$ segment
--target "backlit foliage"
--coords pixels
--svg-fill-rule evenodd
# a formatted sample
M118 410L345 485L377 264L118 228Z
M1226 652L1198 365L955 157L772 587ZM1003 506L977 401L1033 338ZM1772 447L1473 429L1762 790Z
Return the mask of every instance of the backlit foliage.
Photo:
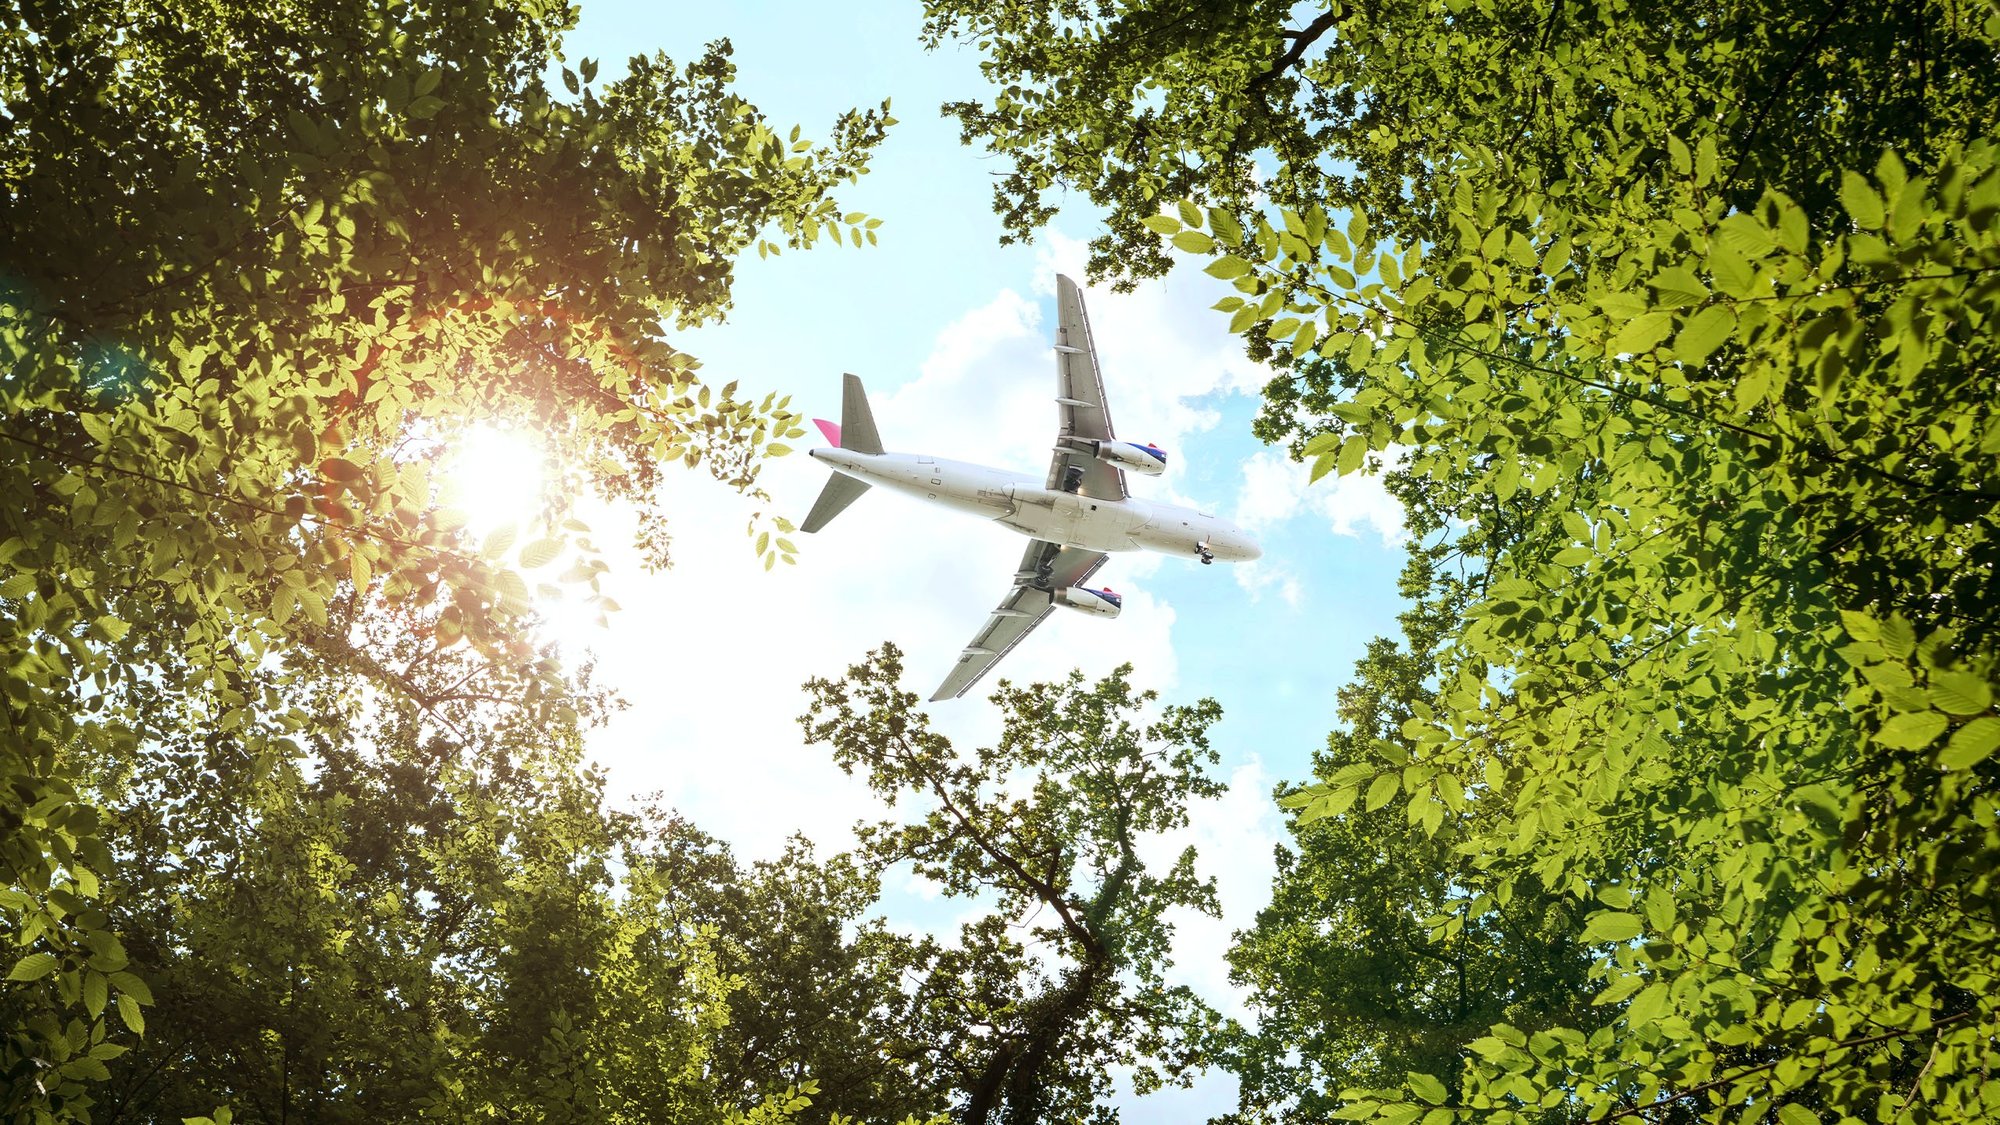
M1898 7L1422 1L1301 11L1290 5L939 3L929 5L938 29L980 37L1005 94L959 113L969 133L1015 161L1000 200L1021 231L1046 218L1036 193L1071 185L1118 209L1096 267L1154 272L1173 247L1238 289L1218 306L1255 351L1292 370L1272 385L1262 430L1315 462L1314 475L1398 464L1392 479L1420 533L1409 574L1417 675L1372 677L1380 705L1354 705L1318 780L1287 797L1307 852L1285 883L1348 879L1315 834L1326 821L1398 812L1428 838L1451 892L1410 894L1442 952L1518 910L1566 904L1598 990L1590 1010L1527 1004L1408 1076L1343 1065L1307 1068L1348 1086L1317 1103L1338 1117L1433 1125L1456 1120L1977 1121L2000 1114L1995 870L2000 870L2000 715L1995 714L2000 491L2000 177L1992 86L2000 17L1980 3ZM1295 1005L1351 986L1296 962L1269 995ZM1268 209L1249 190L1257 160L1265 161ZM1165 241L1121 260L1147 227Z
M640 58L620 81L594 86L594 64L559 67L558 38L576 16L567 3L92 3L17 6L0 18L0 592L5 721L0 770L0 935L9 950L0 999L0 1118L86 1117L91 1090L158 998L133 966L102 899L120 864L81 785L108 763L197 732L205 748L254 772L285 768L308 721L299 691L318 672L349 674L451 735L459 703L515 707L529 724L573 721L573 684L533 639L530 583L593 600L601 560L566 505L581 490L634 500L648 515L643 548L665 561L664 515L653 496L663 465L682 462L754 495L757 464L799 431L781 399L746 400L702 380L662 334L725 310L733 257L761 236L795 246L860 237L867 216L841 213L830 190L857 177L888 122L885 111L841 115L824 145L781 136L734 91L726 43L686 66ZM536 432L570 468L546 497L523 497L526 522L474 542L437 500L432 461L460 426L485 418ZM316 825L271 822L268 831L311 834ZM762 541L767 566L791 548Z

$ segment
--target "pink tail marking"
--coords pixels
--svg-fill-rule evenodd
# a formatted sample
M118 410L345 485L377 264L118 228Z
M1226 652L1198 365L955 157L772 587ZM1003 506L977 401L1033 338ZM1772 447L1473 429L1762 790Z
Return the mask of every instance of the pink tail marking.
M841 431L839 425L824 419L814 419L815 423L832 445L836 447L841 447Z

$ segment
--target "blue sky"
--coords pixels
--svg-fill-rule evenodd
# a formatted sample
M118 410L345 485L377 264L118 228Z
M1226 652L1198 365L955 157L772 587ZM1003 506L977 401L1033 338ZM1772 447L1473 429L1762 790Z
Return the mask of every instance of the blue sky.
M1042 472L1054 423L1053 274L1082 277L1083 249L1098 216L1078 198L1034 246L1001 247L989 195L998 163L959 142L939 103L984 95L975 55L955 47L924 53L916 3L835 6L752 2L664 6L583 0L582 24L564 47L568 59L599 58L601 82L622 73L625 56L659 50L685 62L713 37L734 42L739 90L779 127L823 137L839 111L892 98L898 120L865 179L841 193L843 206L882 217L879 247L816 250L742 261L728 321L676 337L716 383L738 378L747 392L786 392L807 415L839 417L839 374L851 370L866 380L887 446ZM1223 889L1224 922L1185 921L1177 945L1179 977L1234 1012L1221 960L1231 929L1248 924L1267 896L1271 848L1283 834L1268 791L1277 780L1301 778L1333 722L1334 695L1370 636L1394 632L1401 550L1395 508L1374 480L1352 478L1305 487L1305 472L1249 435L1265 372L1249 362L1210 305L1223 289L1191 265L1128 296L1092 288L1086 298L1119 436L1170 447L1171 472L1135 485L1137 494L1197 504L1254 528L1267 553L1249 568L1119 554L1097 576L1128 597L1117 621L1058 613L1008 658L994 677L1045 678L1078 666L1094 677L1130 660L1136 681L1173 701L1215 696L1226 714L1213 733L1231 795L1194 810L1194 826L1160 853L1194 842ZM632 702L591 744L621 798L654 791L750 855L771 854L794 829L839 849L852 822L879 814L863 788L801 742L796 724L808 675L833 675L887 638L903 647L912 690L926 696L1005 589L1024 541L1012 531L876 491L817 536L799 536L800 565L765 574L742 534L751 504L690 474L670 485L677 567L657 576L622 563L608 585L625 609L589 638L601 678ZM1127 1120L1188 1119L1234 1107L1224 1075L1188 1093L1124 1100ZM824 480L818 465L799 455L772 463L764 479L780 510L800 518ZM897 884L886 905L904 925L949 929L970 908ZM996 730L993 710L979 693L932 707L936 725L968 747ZM601 511L592 521L615 532L621 514Z

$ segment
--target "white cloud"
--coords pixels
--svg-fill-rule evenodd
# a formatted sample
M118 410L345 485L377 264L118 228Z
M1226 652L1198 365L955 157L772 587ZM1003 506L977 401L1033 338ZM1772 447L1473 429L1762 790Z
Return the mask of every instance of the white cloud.
M1301 605L1304 597L1304 587L1297 575L1285 564L1257 561L1237 564L1232 569L1238 585L1252 596L1253 600L1261 600L1266 592L1275 591L1288 607L1295 609Z
M1385 546L1397 545L1405 536L1401 504L1385 490L1381 477L1373 474L1331 475L1309 484L1310 465L1291 461L1281 449L1266 449L1246 461L1237 503L1238 518L1250 529L1270 528L1311 512L1322 516L1337 535L1359 536L1364 528L1373 532ZM1393 448L1386 459L1392 465L1401 458Z
M1247 528L1254 530L1266 529L1287 521L1299 514L1306 499L1307 473L1304 467L1286 457L1283 450L1267 449L1256 454L1245 463L1236 507L1237 519Z

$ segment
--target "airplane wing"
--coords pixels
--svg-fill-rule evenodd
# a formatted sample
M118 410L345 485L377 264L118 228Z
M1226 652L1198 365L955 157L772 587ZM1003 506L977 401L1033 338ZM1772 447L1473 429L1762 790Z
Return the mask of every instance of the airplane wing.
M1046 541L1032 540L1024 554L1013 588L1003 597L989 619L963 651L959 661L930 699L934 701L963 696L978 680L1054 610L1053 591L1083 582L1106 561L1106 553L1056 545Z
M1079 442L1113 440L1113 432L1080 289L1070 277L1058 275L1059 324L1055 340L1059 374L1058 383L1059 429L1046 488L1062 489L1065 476L1073 470L1082 471L1078 492L1095 498L1122 500L1128 496L1123 470L1092 455L1089 448L1072 448Z

